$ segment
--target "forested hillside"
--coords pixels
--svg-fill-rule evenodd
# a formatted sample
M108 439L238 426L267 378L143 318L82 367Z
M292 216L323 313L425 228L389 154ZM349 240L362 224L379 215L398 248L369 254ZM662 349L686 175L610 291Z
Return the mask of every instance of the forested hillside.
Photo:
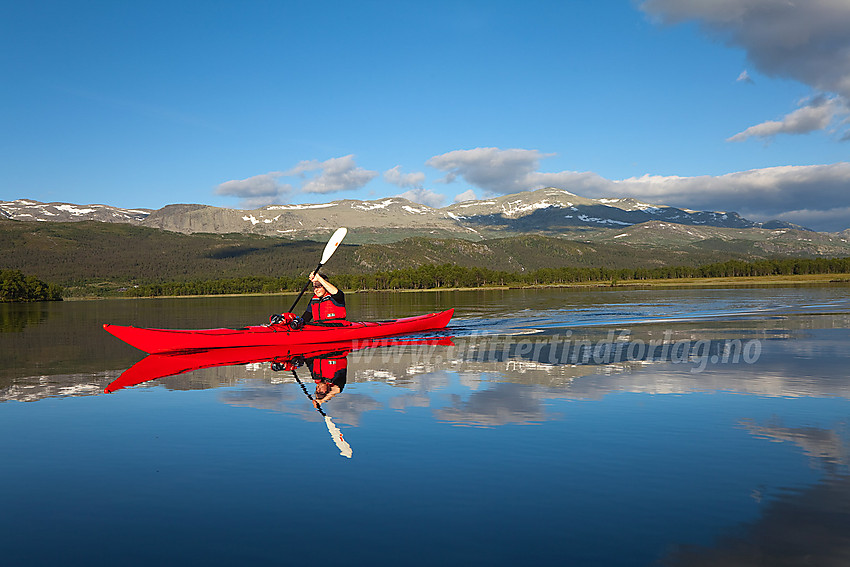
M244 235L217 235L207 234L187 235L127 225L92 222L74 223L33 223L6 221L0 224L0 267L24 270L47 280L67 285L106 280L127 283L216 278L255 275L277 275L302 271L320 255L323 244L310 241L295 241L279 238Z
M246 234L183 234L129 225L93 222L63 223L6 221L0 221L0 268L19 270L43 280L68 287L72 293L109 293L119 289L177 283L220 282L229 279L260 278L277 289L288 286L286 279L303 275L315 266L325 243ZM476 269L515 274L527 274L543 269L581 268L615 270L645 270L670 266L696 266L733 260L756 260L766 257L735 241L717 241L718 249L706 246L705 242L682 242L680 246L638 246L613 242L584 242L544 236L521 236L474 242L456 239L412 238L389 244L342 245L326 268L329 274L360 276L422 267L449 265L468 270Z
M699 266L671 266L652 268L598 268L576 267L545 268L523 273L499 271L479 267L467 268L452 264L435 265L429 264L413 268L363 274L337 274L333 282L341 288L349 290L390 290L409 289L420 290L440 288L469 288L491 286L527 286L572 284L588 282L605 282L615 286L621 279L630 281L696 278L781 276L819 274L850 274L850 257L829 259L779 259L748 262L736 260ZM277 278L253 277L143 285L126 291L125 295L135 297L232 294L239 293L269 293L300 290L305 278L285 277Z

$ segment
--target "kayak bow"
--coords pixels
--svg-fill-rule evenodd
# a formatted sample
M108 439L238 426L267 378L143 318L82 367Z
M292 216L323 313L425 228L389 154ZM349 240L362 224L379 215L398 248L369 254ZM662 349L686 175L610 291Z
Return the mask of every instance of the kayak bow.
M342 326L331 326L308 324L301 330L294 331L287 324L250 326L238 329L175 330L163 329L151 329L105 324L104 329L116 337L141 350L150 354L202 349L260 346L291 346L340 341L352 341L408 334L444 328L450 322L454 309L440 312L382 322L347 322Z

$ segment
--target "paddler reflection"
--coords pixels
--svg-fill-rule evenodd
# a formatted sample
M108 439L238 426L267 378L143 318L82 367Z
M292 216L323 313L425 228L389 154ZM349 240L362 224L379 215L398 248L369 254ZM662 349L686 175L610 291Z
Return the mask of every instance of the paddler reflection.
M347 356L351 349L347 349L339 351L326 352L307 358L300 356L289 357L281 361L274 360L271 364L271 370L276 371L289 370L304 393L324 419L332 439L340 451L340 455L351 458L353 453L350 446L332 420L322 409L322 404L327 402L341 392L345 385L347 378ZM316 385L314 395L310 395L305 385L300 379L296 370L299 366L307 366Z
M306 360L311 373L311 376L315 383L314 407L318 408L321 404L326 403L342 392L346 384L347 378L347 352L339 352Z
M351 350L341 350L306 358L299 356L280 362L272 362L271 368L275 371L288 370L294 370L303 366L308 369L315 384L315 392L311 399L314 407L318 409L321 405L326 403L342 392L346 384L348 363L347 356Z

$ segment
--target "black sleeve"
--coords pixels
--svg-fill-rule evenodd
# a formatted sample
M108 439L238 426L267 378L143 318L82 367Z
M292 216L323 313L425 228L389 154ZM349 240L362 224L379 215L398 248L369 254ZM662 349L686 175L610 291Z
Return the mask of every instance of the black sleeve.
M347 382L347 367L335 372L334 376L331 382L332 384L338 386L341 393Z
M310 322L313 319L311 306L309 304L308 306L303 315L302 314L302 319L305 324Z

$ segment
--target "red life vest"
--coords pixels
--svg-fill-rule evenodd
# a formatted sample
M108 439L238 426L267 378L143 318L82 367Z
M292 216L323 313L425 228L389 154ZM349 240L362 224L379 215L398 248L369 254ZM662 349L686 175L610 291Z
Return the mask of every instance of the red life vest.
M311 372L313 378L315 382L323 381L330 382L334 379L336 373L347 368L347 357L338 358L317 358L313 360Z
M310 305L313 321L335 319L345 319L346 315L346 311L345 307L336 303L330 295L326 294L322 298L314 297L310 300Z

